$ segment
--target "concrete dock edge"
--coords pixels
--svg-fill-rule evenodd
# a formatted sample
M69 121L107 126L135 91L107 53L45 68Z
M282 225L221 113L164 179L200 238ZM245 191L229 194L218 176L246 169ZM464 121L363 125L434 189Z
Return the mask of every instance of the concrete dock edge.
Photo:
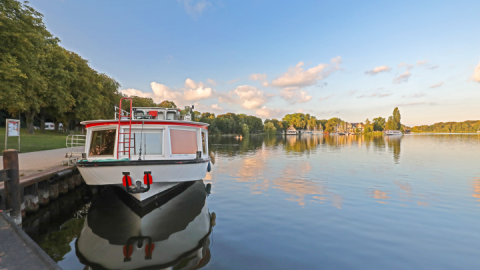
M39 269L49 269L62 270L20 227L18 227L12 219L6 215L4 211L0 211L0 269L17 270L32 269L30 270Z

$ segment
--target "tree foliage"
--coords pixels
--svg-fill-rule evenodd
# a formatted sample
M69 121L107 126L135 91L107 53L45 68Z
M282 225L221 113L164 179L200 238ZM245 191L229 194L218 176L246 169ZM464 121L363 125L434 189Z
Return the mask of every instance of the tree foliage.
M462 122L442 122L436 123L432 125L428 125L414 126L412 130L414 132L443 132L447 133L466 132L475 132L480 130L480 120L470 120Z
M195 118L195 122L196 121L202 122L210 124L209 132L213 134L247 134L258 133L262 132L264 126L262 121L260 118L253 116L249 116L245 114L241 114L229 113L216 116L212 113L208 112L203 112L200 116Z
M59 39L54 37L46 28L43 22L43 16L25 3L13 0L0 0L0 109L6 109L11 115L25 114L28 132L33 134L33 122L36 116L43 123L47 117L57 123L71 121L77 122L82 120L103 118L110 114L113 108L113 104L118 102L121 96L118 92L119 83L104 74L100 74L91 68L85 60L75 53L67 51L59 45Z
M378 117L373 119L373 131L383 131L385 128L386 123L386 119L382 117Z

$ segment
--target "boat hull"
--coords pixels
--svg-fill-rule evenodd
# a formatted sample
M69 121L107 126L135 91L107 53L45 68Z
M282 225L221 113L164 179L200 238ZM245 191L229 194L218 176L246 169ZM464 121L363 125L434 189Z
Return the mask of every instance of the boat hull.
M134 198L144 205L146 200L156 197L162 193L171 189L182 183L199 180L205 178L207 171L208 162L203 162L177 163L144 164L137 162L125 162L124 166L121 162L116 162L114 165L101 163L93 164L91 162L84 164L79 163L78 168L86 184L91 185L116 185L126 190L123 184L123 173L128 172L132 180L133 185L140 182L142 187L146 187L144 180L145 171L151 172L152 180L149 191L141 193L128 193Z

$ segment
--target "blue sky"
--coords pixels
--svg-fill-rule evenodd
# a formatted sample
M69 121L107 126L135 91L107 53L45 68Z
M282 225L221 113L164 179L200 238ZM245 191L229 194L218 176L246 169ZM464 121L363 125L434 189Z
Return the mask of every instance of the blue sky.
M335 116L351 122L359 122L381 116L387 118L398 105L405 125L431 124L436 122L480 119L480 15L480 1L237 1L193 0L149 1L31 0L30 4L42 13L48 29L62 41L62 46L79 54L90 61L93 68L119 80L123 93L151 97L158 102L166 99L173 100L180 106L195 104L198 111L246 113L264 118L280 118L287 113L300 112L309 113L321 119L327 119Z

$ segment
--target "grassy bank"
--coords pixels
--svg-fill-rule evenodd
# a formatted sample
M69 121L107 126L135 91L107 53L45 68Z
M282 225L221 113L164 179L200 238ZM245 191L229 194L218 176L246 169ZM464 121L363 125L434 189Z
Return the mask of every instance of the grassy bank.
M52 131L47 131L43 134L38 130L35 131L36 135L27 134L26 129L21 129L20 133L21 135L21 153L38 151L55 149L62 148L66 148L66 138L68 134L64 133L59 133ZM7 149L18 149L18 137L9 137L8 142ZM5 147L5 126L0 129L0 150L0 156Z

